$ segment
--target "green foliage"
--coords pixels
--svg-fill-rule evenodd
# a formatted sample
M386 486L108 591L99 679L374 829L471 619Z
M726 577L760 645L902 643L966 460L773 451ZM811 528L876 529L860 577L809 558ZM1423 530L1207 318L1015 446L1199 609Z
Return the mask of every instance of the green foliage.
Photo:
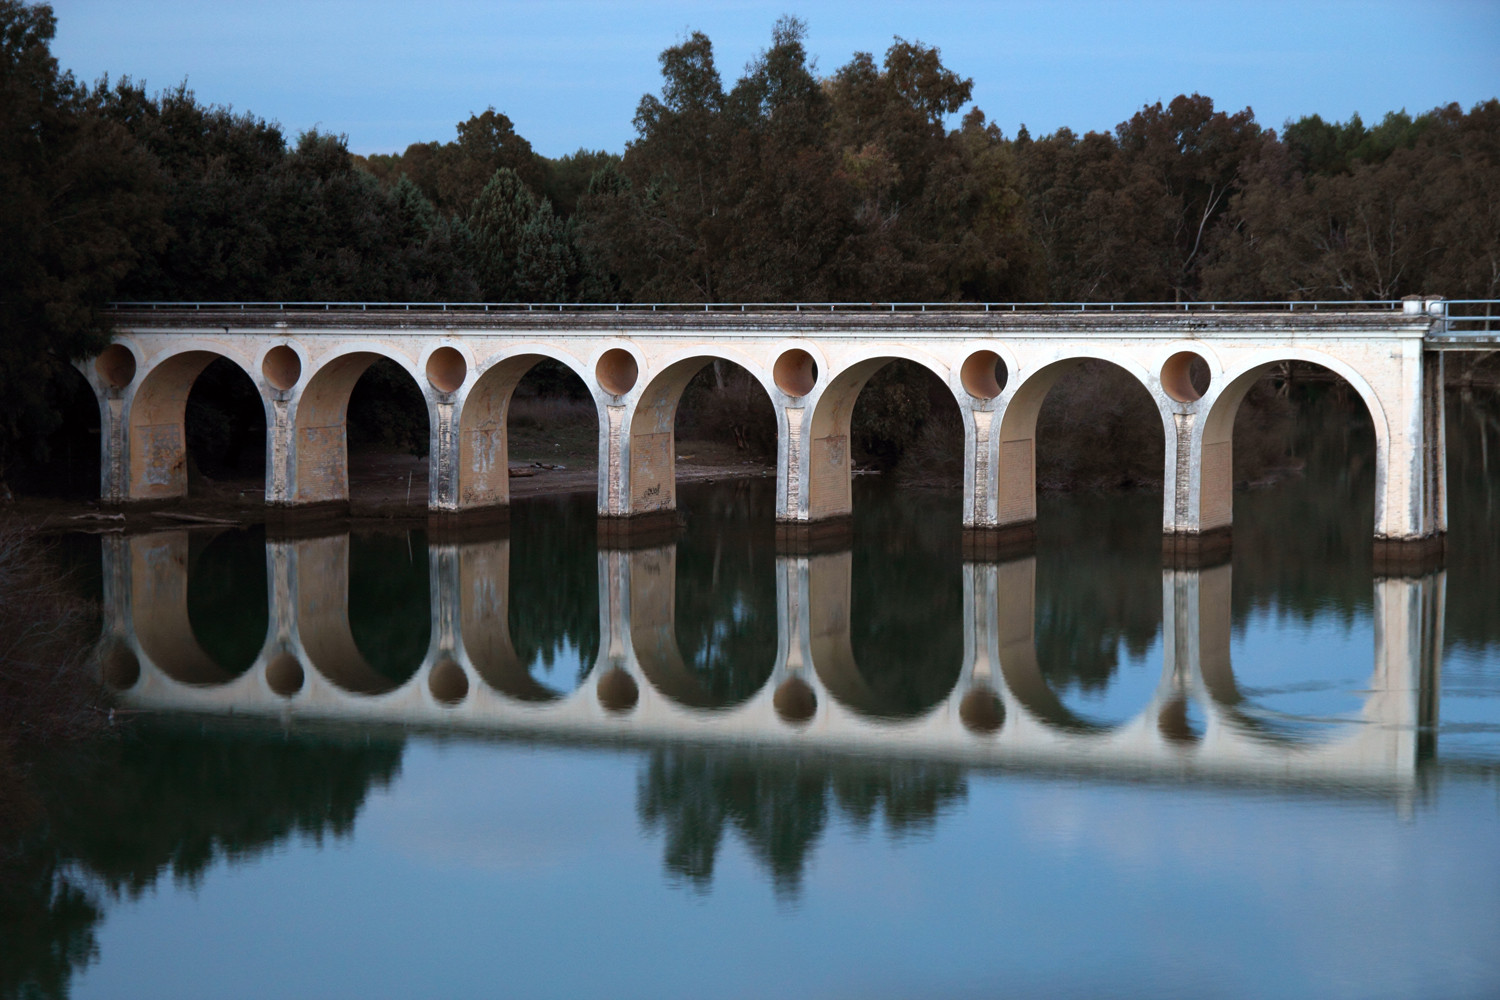
M11 458L40 451L58 421L58 404L72 389L68 364L100 350L107 327L100 310L142 254L153 250L162 240L162 195L150 157L123 128L99 113L95 98L59 68L49 49L56 22L49 7L0 0L0 353L0 479Z
M946 134L942 120L966 103L972 84L943 67L937 50L897 39L880 68L864 53L829 79L816 78L806 56L804 23L785 17L774 26L771 44L726 92L707 37L698 32L662 54L662 94L643 96L635 115L636 134L618 168L597 172L578 210L580 242L596 268L610 276L627 299L676 301L949 298L1010 293L1022 272L1019 205L1012 159L998 130L971 116L962 132Z
M578 270L578 258L572 247L567 224L557 218L548 200L538 201L513 170L506 168L497 170L474 203L466 222L472 235L473 270L485 301L554 302L567 301Z

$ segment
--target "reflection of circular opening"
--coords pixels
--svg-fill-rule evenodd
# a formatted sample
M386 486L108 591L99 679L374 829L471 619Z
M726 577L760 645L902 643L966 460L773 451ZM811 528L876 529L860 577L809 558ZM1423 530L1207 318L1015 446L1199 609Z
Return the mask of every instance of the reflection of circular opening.
M1200 399L1207 390L1211 382L1211 373L1207 362L1198 354L1186 350L1172 355L1163 366L1160 378L1163 389L1174 401L1189 403Z
M454 705L464 700L469 690L469 681L465 672L454 660L445 658L434 664L429 673L428 683L429 689L436 700L447 705Z
M778 714L787 722L796 723L804 723L811 719L815 713L817 705L816 693L802 678L791 677L778 686L773 695L773 706Z
M597 692L600 703L606 710L613 712L625 712L634 707L638 701L639 693L635 680L624 670L617 668L610 668L600 679L597 686Z
M789 396L797 397L804 396L814 388L817 377L817 367L813 358L807 351L795 348L786 351L777 359L773 367L773 380L780 390Z
M970 355L963 363L960 374L963 387L970 395L980 399L992 399L998 396L1005 386L1008 378L1008 373L1001 358L994 351L982 350Z
M122 344L112 344L105 348L95 362L96 372L107 385L116 388L122 388L130 384L136 373L136 363L133 353Z
M270 385L279 390L290 390L300 378L302 368L300 359L295 350L285 345L278 345L270 350L263 360L262 369L264 378Z
M997 694L989 688L979 687L968 692L960 702L959 713L962 723L972 732L985 734L994 733L1000 729L1005 719L1005 710L1003 704Z
M462 354L454 348L446 346L437 348L429 357L426 366L426 374L430 383L441 392L453 392L461 386L467 374L467 364Z
M122 642L116 639L111 641L100 653L99 659L102 678L106 685L117 691L127 690L135 685L139 679L140 673L139 661L133 652Z
M276 694L288 698L300 691L303 686L305 678L303 667L293 655L283 652L271 659L265 667L265 675L268 686Z
M1188 718L1188 704L1186 698L1178 697L1164 704L1158 715L1158 729L1162 736L1171 742L1186 743L1196 742L1200 737L1194 730Z
M635 386L639 373L638 365L633 355L628 351L621 348L615 348L605 351L596 364L596 377L598 382L607 392L617 396L625 395Z

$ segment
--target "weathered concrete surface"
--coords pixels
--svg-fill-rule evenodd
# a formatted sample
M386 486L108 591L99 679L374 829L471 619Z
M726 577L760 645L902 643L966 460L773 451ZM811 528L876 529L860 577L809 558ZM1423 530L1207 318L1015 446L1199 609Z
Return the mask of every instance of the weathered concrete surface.
M598 510L604 518L628 518L675 508L675 412L682 391L695 372L717 359L742 366L766 390L778 420L777 518L796 525L846 517L852 508L849 426L858 392L881 366L898 357L930 369L953 393L965 425L964 527L976 531L1023 528L1035 519L1036 420L1048 388L1085 358L1112 362L1136 378L1156 403L1165 441L1163 532L1188 537L1225 531L1232 520L1232 431L1238 406L1251 385L1279 362L1302 361L1323 365L1348 381L1369 410L1376 434L1375 537L1397 547L1411 543L1430 548L1445 532L1441 355L1423 348L1438 322L1422 310L1158 312L644 312L266 311L158 310L116 313L118 352L105 364L83 366L100 397L104 423L103 496L113 503L183 494L182 409L194 378L214 356L229 357L251 374L263 395L268 420L266 503L293 506L344 501L348 493L344 416L352 384L376 357L389 357L410 373L427 401L431 431L429 505L433 511L457 512L507 504L507 412L516 383L541 358L553 358L578 374L593 394L599 420ZM1207 366L1212 382L1200 395L1185 374L1194 358Z

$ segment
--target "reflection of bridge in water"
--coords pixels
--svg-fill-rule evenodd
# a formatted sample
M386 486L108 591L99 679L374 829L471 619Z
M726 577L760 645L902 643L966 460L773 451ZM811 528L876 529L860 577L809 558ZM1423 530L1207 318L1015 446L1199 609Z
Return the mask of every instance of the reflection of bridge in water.
M1375 657L1359 715L1293 731L1243 697L1231 666L1231 567L1163 570L1163 665L1154 693L1133 717L1116 726L1092 722L1069 709L1048 683L1035 648L1035 557L964 565L964 659L957 683L940 702L913 718L887 718L856 662L850 638L852 555L849 550L777 559L778 643L770 679L746 700L724 705L683 662L675 630L676 546L598 552L600 648L585 682L572 692L556 692L538 681L514 649L509 628L510 539L428 546L432 636L421 666L400 682L372 667L355 643L349 620L349 535L270 541L265 545L271 627L253 666L237 676L222 669L199 645L188 618L188 530L105 538L105 636L100 657L105 678L131 707L281 718L399 724L572 738L743 744L935 758L967 764L1179 777L1337 783L1399 788L1415 783L1420 734L1433 724L1442 644L1443 574L1375 580Z

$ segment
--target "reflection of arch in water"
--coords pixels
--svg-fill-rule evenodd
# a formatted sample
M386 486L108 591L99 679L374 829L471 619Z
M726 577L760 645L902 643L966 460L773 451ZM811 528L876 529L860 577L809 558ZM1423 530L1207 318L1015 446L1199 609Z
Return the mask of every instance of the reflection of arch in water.
M1036 560L1034 556L1003 563L965 563L966 595L974 612L974 637L967 641L973 650L966 689L989 685L1021 707L1033 718L1051 728L1075 734L1103 734L1111 729L1083 718L1067 707L1052 689L1040 670L1035 643L1035 598Z
M293 573L298 637L310 663L324 678L343 690L355 694L383 694L401 687L402 683L375 669L360 651L355 642L349 619L349 573L350 535L343 534L272 544L289 546L295 566Z
M873 686L855 656L851 632L853 605L852 583L853 553L849 550L805 557L805 588L807 629L812 666L823 689L842 705L859 715L873 719L912 721L933 715L944 702L941 696L928 704L906 705L893 703L889 696ZM912 663L910 669L931 669L933 665Z
M510 539L502 538L483 542L453 546L450 553L457 562L459 633L460 643L476 673L493 689L519 701L537 703L556 700L564 694L539 682L516 654L510 631ZM440 585L447 575L439 574Z
M234 680L239 674L224 668L206 653L195 636L188 611L190 532L186 529L106 539L106 547L128 549L130 572L129 590L131 626L140 649L164 674L181 683L192 685L220 685Z
M199 349L176 353L154 364L135 388L129 404L128 429L128 496L132 499L150 499L186 496L188 491L185 415L188 398L199 375L214 361L228 356L213 350ZM238 359L230 358L253 383L256 375L244 369Z
M692 709L727 710L754 698L757 691L721 693L714 682L688 664L682 654L677 635L677 548L675 544L653 548L629 550L602 549L598 552L602 610L611 609L612 619L601 621L602 634L610 636L603 659L612 662L611 654L635 664L651 689L677 705ZM755 669L741 664L719 664L736 670ZM614 655L607 652L611 642L620 646ZM764 672L768 678L774 669L774 660ZM756 681L757 688L763 687L763 679ZM603 669L594 672L602 677Z

